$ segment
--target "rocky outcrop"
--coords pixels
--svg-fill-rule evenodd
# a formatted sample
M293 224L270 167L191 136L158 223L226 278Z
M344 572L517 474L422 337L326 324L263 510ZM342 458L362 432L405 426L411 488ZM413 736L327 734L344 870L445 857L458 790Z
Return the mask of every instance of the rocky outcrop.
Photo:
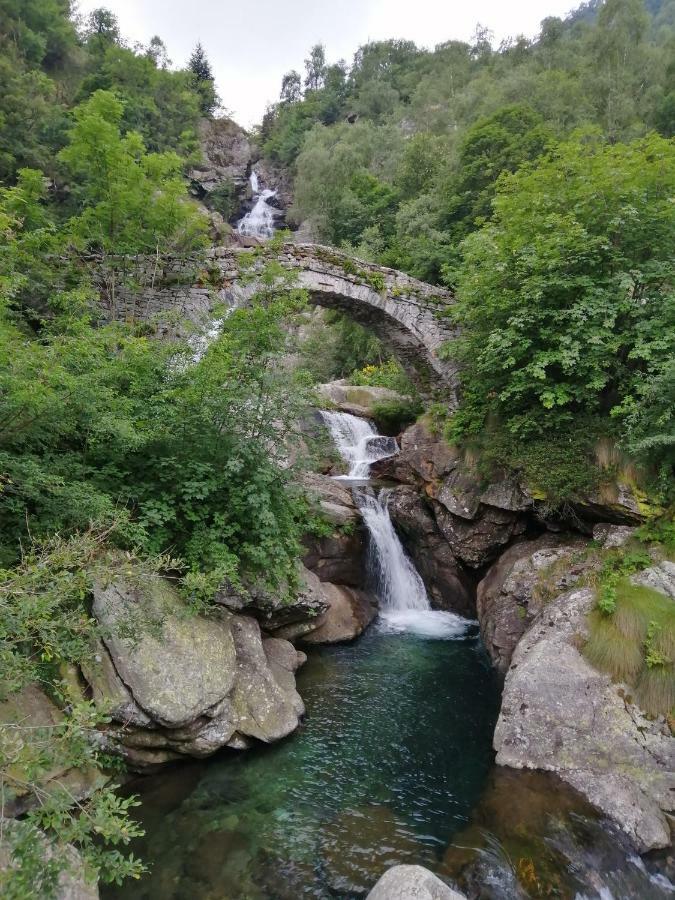
M592 667L579 652L587 634L586 619L595 602L591 589L581 588L566 592L546 604L519 642L506 677L502 706L494 737L498 764L522 768L536 768L557 773L616 823L640 851L669 845L670 831L665 813L673 810L675 742L664 720L649 721L629 701L625 690Z
M382 387L349 384L347 379L343 379L318 385L316 390L320 398L339 411L363 418L373 418L376 412L377 405L384 402L399 401L409 399L395 391Z
M238 193L247 188L249 169L253 149L246 132L232 120L224 118L202 120L199 127L199 139L203 160L189 174L194 190L200 198L212 192L224 182L230 182Z
M375 598L365 591L336 584L324 583L322 588L329 605L325 613L318 619L314 628L302 636L301 641L306 644L329 644L350 641L359 636L373 620L377 611L377 604Z
M580 576L582 567L573 563L574 554L586 542L569 537L565 538L547 534L534 540L518 543L506 550L478 585L476 604L482 639L495 666L502 674L508 669L513 652L518 642L542 608L543 602L574 584Z
M334 526L334 530L328 535L307 534L304 539L305 552L303 558L304 566L316 574L321 581L341 584L356 588L361 587L365 580L365 559L367 539L361 516L350 490L328 475L306 474L301 480L316 513L323 519Z
M399 865L391 868L381 877L368 895L367 900L466 900L466 896L452 889L426 868L416 865Z
M440 531L431 511L418 490L407 486L400 486L391 491L388 506L391 517L424 583L433 607L439 609L449 610L468 616L475 615L474 593L470 581L459 565L448 542Z
M268 742L280 739L295 729L305 709L295 689L294 671L304 659L287 641L264 637L255 618L234 614L224 607L208 617L189 614L171 586L159 580L141 589L120 579L94 589L93 613L102 627L103 638L94 665L84 672L96 699L110 709L113 722L105 734L112 748L117 748L136 768L154 765L185 756L204 757L225 746L239 748L250 745L252 739Z

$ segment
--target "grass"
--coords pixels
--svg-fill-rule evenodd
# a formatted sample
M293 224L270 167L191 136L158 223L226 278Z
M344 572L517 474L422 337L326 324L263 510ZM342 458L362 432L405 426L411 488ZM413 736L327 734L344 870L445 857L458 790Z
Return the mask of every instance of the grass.
M590 663L616 680L624 681L634 689L637 702L642 709L650 715L671 715L675 706L675 601L647 587L634 585L626 578L622 578L615 584L615 610L609 615L596 608L589 618L590 636L584 648L584 654Z

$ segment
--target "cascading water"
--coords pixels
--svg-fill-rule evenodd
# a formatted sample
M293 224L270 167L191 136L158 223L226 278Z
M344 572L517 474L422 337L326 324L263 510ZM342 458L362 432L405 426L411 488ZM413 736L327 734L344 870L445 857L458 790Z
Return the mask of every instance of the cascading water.
M392 523L388 508L389 489L382 489L377 497L367 490L355 494L370 537L370 570L380 602L380 622L386 629L394 631L410 631L428 637L451 639L464 636L473 622L451 612L432 609L423 581L410 559L405 552Z
M399 451L394 438L378 435L371 423L365 419L345 413L322 411L321 415L329 430L340 455L349 465L349 473L335 478L355 480L368 479L371 463L394 455Z
M380 621L385 629L395 631L410 631L423 636L449 639L462 637L473 622L451 612L432 610L422 579L404 550L392 523L388 508L389 491L384 489L377 495L368 487L353 491L370 536L370 570L380 602ZM370 467L373 462L393 456L399 451L395 439L377 434L371 423L366 420L346 413L322 411L322 415L340 454L350 467L348 475L334 477L368 482Z
M267 202L276 195L276 191L269 189L260 190L259 180L256 172L252 170L249 180L253 197L254 204L251 210L238 223L237 230L240 235L258 238L263 240L272 237L275 229L274 222L275 208Z

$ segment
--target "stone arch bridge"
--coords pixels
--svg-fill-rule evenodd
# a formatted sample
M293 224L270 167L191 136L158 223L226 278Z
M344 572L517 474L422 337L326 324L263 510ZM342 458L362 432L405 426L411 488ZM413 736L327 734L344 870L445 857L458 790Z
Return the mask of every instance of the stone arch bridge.
M283 267L296 273L296 285L306 289L312 302L320 306L341 310L374 331L391 350L420 385L427 389L441 388L455 396L457 387L457 370L454 363L442 358L441 346L458 335L447 315L455 299L450 292L415 279L398 271L364 262L339 251L319 245L286 243L279 248L263 245L253 252L240 247L215 247L204 257L147 257L125 258L123 264L109 267L110 275L98 277L104 305L110 317L153 317L162 322L184 317L202 323L217 303L238 306L245 305L260 287L259 275L268 260L273 259Z

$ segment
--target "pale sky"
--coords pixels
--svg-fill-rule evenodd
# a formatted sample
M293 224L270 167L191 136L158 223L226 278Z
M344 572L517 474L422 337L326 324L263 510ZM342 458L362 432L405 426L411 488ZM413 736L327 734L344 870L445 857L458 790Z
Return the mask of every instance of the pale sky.
M146 43L157 33L164 41L174 66L184 65L197 41L201 41L213 68L219 92L225 106L239 123L247 128L260 121L267 104L277 100L282 75L291 68L304 72L304 60L312 44L324 43L328 63L344 58L349 64L357 47L371 40L402 38L413 40L419 47L430 47L451 39L469 40L478 21L493 30L496 43L508 36L537 34L541 19L551 15L563 16L581 0L247 0L79 0L79 11L84 14L102 5L116 13L126 41Z

